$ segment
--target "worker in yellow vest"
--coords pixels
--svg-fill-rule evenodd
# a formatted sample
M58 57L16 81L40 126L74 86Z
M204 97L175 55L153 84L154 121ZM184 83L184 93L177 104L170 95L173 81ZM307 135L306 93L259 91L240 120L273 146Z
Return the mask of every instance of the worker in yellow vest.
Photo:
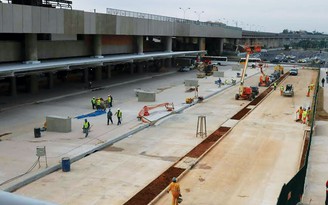
M101 102L100 98L97 98L96 102L96 106L97 110L101 109Z
M95 109L96 105L96 98L94 97L91 99L92 109Z
M90 127L90 123L86 120L88 119L85 119L82 129L83 129L83 133L85 133L85 139L88 135Z
M108 96L107 102L108 104L108 108L111 108L112 100L111 96L109 94Z
M284 90L284 86L282 84L280 87L280 94L282 95Z
M302 123L305 124L306 124L307 114L307 112L305 108L303 109L302 118Z
M122 116L122 111L120 111L120 108L118 108L115 114L116 115L118 120L117 125L120 125L121 124Z

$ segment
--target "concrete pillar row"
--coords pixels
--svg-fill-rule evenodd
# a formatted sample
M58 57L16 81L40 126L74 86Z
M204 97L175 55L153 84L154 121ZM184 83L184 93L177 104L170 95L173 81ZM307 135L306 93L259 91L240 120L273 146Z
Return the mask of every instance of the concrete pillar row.
M32 74L30 77L30 92L34 94L38 92L39 90L39 79L37 74Z
M99 81L102 80L102 67L96 67L95 70L95 81Z
M48 88L51 89L54 87L54 74L51 72L49 72L48 75Z
M14 76L10 78L10 95L14 97L17 96L17 88L16 77Z
M37 34L25 34L24 41L25 59L25 63L31 64L40 63L40 61L38 61L38 57L37 40Z
M198 40L199 50L206 50L206 39L204 38L199 38ZM201 56L204 56L204 54L201 54Z
M166 51L168 52L172 52L172 38L173 37L169 36L167 37L166 38Z
M99 58L103 58L102 53L102 40L101 35L94 35L93 38L94 55L94 57Z
M143 44L144 44L143 40L143 36L137 36L137 53L139 54L143 54Z

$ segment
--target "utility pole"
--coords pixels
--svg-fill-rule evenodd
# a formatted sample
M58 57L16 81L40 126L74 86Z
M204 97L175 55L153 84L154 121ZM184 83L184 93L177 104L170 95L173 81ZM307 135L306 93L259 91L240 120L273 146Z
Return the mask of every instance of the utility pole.
M185 14L187 10L190 10L190 7L183 9L185 8L179 7L180 10L183 10L184 14L183 19L185 19Z

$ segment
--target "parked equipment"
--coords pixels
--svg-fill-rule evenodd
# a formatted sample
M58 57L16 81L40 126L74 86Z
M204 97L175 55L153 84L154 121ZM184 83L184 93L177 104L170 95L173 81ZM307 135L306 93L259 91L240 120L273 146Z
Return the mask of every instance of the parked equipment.
M268 75L264 75L266 74L263 72L262 64L259 64L260 70L262 75L261 75L259 80L260 82L259 81L259 86L261 86L268 87L270 84L270 79Z
M293 85L291 84L287 84L284 91L283 92L283 96L288 96L293 97L294 95Z
M149 111L156 108L161 107L165 107L167 111L172 111L174 110L174 106L173 103L163 103L161 104L149 106L144 106L140 111L137 116L138 120L140 120L145 123L150 123L150 121L149 120L145 118L145 116L149 116L150 115Z
M245 87L244 85L244 81L247 67L250 54L251 54L254 52L260 52L261 50L260 46L248 46L250 47L246 47L246 60L242 71L241 78L240 82L239 91L235 96L236 101L237 100L241 99L245 100L246 99L251 101L251 100L255 99L256 95L255 91L254 93L252 87Z

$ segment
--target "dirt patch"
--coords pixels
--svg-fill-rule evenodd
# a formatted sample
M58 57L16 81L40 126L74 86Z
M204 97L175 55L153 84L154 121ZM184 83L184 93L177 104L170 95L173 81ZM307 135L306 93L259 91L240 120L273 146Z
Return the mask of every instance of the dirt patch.
M154 180L124 204L127 205L147 204L153 200L156 196L170 184L173 177L176 177L180 175L185 169L171 167L168 169L162 174Z
M107 147L101 150L101 151L116 152L121 152L125 149L113 146L108 146L110 147Z
M199 164L198 168L200 169L204 169L208 170L212 168L212 167L205 164Z

